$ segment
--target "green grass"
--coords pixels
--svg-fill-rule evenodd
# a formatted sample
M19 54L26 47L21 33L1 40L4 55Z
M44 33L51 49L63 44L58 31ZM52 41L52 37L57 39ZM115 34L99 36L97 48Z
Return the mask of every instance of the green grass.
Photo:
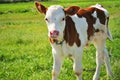
M44 15L38 13L35 8L34 3L35 2L29 2L27 3L22 3L4 4L0 4L0 80L51 80L51 73L53 60L52 58L51 47L48 40L47 33L47 27L44 20ZM85 0L80 1L78 0L60 0L62 1L46 2L42 2L44 5L49 6L54 4L58 4L67 7L67 6L76 5L80 6L82 8L98 3L102 4L105 8L107 8L110 14L110 23L109 21L110 29L114 38L113 42L112 42L108 40L107 43L107 47L110 52L111 47L112 48L111 59L111 64L114 75L114 78L108 77L106 75L105 66L102 67L101 71L100 80L120 80L120 48L119 50L120 42L120 0L111 1L95 0L91 1ZM96 66L95 61L95 49L92 44L89 48L84 50L83 63L83 67L86 71L83 72L83 79L86 80L92 80L93 74L94 74L94 70ZM58 80L75 80L75 76L72 70L72 62L70 59L66 58L63 65L62 70L61 68L61 73Z

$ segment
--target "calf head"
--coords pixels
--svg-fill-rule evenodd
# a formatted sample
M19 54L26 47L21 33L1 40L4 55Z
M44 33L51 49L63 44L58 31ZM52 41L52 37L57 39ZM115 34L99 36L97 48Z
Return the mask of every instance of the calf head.
M49 7L45 7L45 6L38 2L35 2L36 7L39 12L45 14L45 19L48 29L48 37L52 39L60 41L63 40L65 25L66 27L66 16L69 15L73 15L77 13L79 9L79 7L77 6L72 6L67 8L63 8L63 7L58 5L54 5Z

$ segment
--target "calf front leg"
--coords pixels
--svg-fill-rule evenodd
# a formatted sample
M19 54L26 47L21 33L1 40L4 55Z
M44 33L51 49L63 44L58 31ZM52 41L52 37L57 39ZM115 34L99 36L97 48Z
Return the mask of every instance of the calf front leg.
M60 71L63 61L63 56L62 56L58 53L53 53L53 58L54 60L52 73L52 80L57 80L57 78L59 75Z
M83 72L82 67L82 56L80 54L79 56L75 56L74 58L74 62L73 69L77 77L77 80L82 80L82 70Z

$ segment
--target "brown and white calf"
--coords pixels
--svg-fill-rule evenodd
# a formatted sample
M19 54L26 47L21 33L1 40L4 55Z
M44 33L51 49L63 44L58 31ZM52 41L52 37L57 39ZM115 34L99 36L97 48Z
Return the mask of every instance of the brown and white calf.
M104 8L101 5L97 4L88 8L82 9L81 9L77 6L73 6L66 8L61 7L63 6L55 5L51 6L47 8L38 2L35 2L36 7L40 13L44 13L47 26L48 26L48 37L49 37L52 48L52 52L54 60L53 68L52 73L52 80L57 80L57 78L60 72L60 69L62 65L63 61L66 56L71 57L72 57L73 61L74 61L73 68L74 71L77 76L78 80L82 80L82 55L84 47L90 43L91 42L93 43L96 49L96 63L97 65L96 70L94 75L93 80L98 80L99 78L100 73L100 69L103 63L105 63L106 69L108 74L112 75L108 53L107 49L106 48L106 41L107 37L110 39L112 39L111 33L110 33L108 25L109 18L108 11Z

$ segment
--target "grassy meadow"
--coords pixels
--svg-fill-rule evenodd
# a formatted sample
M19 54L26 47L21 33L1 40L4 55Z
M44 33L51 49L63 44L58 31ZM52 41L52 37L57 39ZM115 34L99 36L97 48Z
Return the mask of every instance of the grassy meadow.
M51 80L51 73L53 61L51 50L51 47L48 40L47 33L47 27L44 20L44 15L38 13L35 7L34 2L29 2L25 3L18 3L4 4L0 4L0 80ZM107 47L109 51L111 61L111 65L114 75L114 77L107 77L106 73L105 66L102 66L100 77L100 80L120 80L120 0L110 0L112 1L106 0L90 0L92 1L86 0L81 0L83 1L75 0L57 0L59 1L46 2L42 2L45 6L49 6L55 4L61 5L65 7L73 5L77 5L81 7L82 8L88 7L97 3L101 4L109 11L110 15L110 19L109 24L111 32L113 36L113 42L107 40ZM93 45L90 45L90 47L84 50L83 61L83 69L84 67L83 76L83 80L92 80L96 65L95 58L95 49ZM61 70L61 73L58 80L76 80L76 78L73 72L72 67L72 61L68 58L66 58L64 62L63 66Z

